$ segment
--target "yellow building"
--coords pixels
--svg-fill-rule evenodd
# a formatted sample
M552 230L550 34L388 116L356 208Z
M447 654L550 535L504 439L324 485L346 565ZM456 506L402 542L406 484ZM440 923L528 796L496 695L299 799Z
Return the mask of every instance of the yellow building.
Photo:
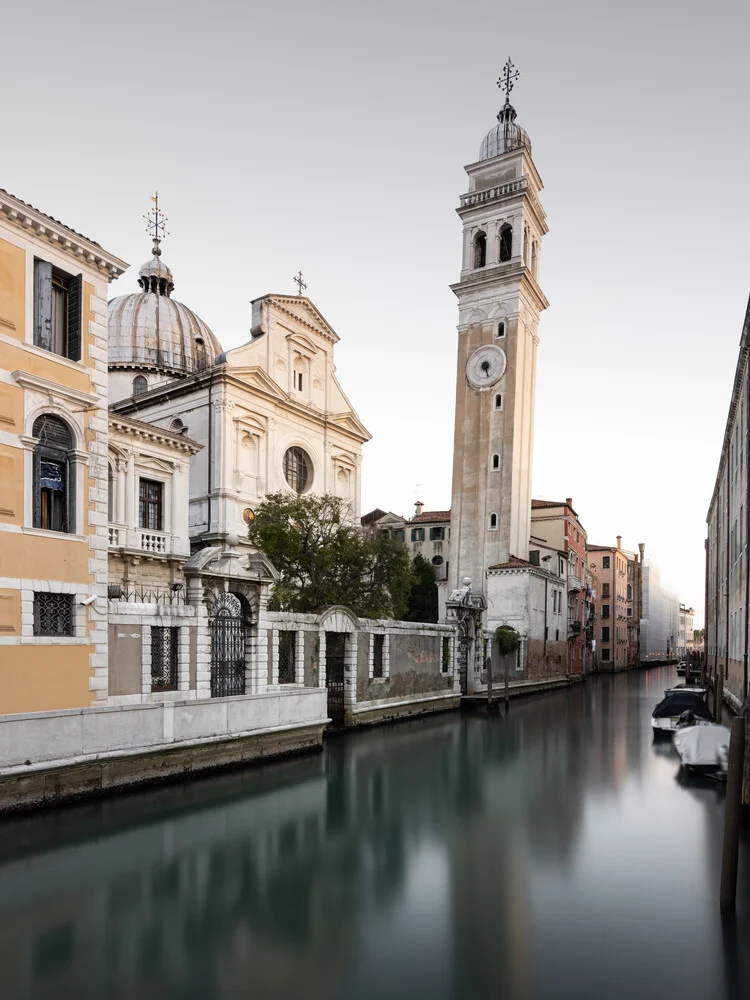
M107 508L108 492L107 431L107 284L124 272L127 265L75 231L0 189L0 715L82 707L107 698Z

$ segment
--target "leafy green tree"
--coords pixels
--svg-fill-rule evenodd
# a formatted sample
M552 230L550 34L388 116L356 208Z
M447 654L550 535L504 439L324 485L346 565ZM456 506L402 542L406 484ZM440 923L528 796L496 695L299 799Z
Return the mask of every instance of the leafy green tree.
M278 492L266 496L257 509L248 530L249 540L271 560L279 574L269 605L269 609L315 613L332 604L343 604L360 616L374 618L401 617L405 610L410 578L408 554L404 545L382 532L365 532L350 520L348 506L344 500L331 495L294 495Z
M405 620L416 622L438 622L438 592L434 568L418 553L414 558L411 567L411 583Z

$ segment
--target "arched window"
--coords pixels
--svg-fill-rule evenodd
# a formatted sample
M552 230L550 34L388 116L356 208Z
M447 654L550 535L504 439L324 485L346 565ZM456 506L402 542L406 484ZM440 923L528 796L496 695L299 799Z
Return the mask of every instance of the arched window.
M474 268L481 268L485 266L486 262L486 235L483 231L479 231L474 238Z
M501 230L500 235L500 251L499 256L500 262L505 262L510 261L512 254L512 227L506 224Z
M68 425L60 418L51 414L41 414L34 423L32 433L38 440L34 453L33 476L33 527L62 532L75 532L75 486L69 454L73 447L73 438Z
M506 330L505 321L501 321L497 323L496 332L496 337L500 338L506 336Z
M498 517L496 513L492 512L489 517L489 530L496 530L498 526Z
M498 410L502 410L502 394L496 393L494 400L494 408Z
M494 454L492 457L492 469L497 471L500 467L500 458L499 454Z
M145 376L139 375L133 379L133 396L135 396L144 393L148 390L148 382Z

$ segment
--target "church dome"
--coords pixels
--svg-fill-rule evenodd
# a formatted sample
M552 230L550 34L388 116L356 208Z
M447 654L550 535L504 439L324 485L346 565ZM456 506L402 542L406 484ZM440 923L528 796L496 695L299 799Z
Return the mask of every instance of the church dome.
M498 124L489 131L484 138L480 148L479 161L489 159L515 149L526 148L531 155L531 143L527 132L515 122L517 115L512 105L507 101L498 115Z
M222 353L222 347L206 323L185 305L171 297L174 284L172 271L160 258L161 249L156 243L153 258L140 268L138 282L142 291L117 297L108 302L108 362L110 367L149 367L168 370L176 374L187 374L211 366L218 355Z

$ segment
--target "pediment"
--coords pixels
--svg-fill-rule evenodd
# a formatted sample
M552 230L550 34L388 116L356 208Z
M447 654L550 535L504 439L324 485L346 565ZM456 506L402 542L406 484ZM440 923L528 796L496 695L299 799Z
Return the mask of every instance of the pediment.
M329 414L329 422L348 433L365 441L371 440L371 435L354 413L350 411L348 412Z
M172 474L173 470L173 464L150 456L144 456L141 452L136 459L136 466L139 471L149 471Z
M231 369L231 374L249 388L259 390L280 400L286 399L287 395L271 377L261 368L257 366L244 366Z
M320 349L310 338L303 334L295 333L289 333L286 338L287 342L300 351L305 354L316 355Z
M270 304L312 331L319 334L335 344L339 341L339 337L322 314L306 296L284 296L272 295L267 298Z

